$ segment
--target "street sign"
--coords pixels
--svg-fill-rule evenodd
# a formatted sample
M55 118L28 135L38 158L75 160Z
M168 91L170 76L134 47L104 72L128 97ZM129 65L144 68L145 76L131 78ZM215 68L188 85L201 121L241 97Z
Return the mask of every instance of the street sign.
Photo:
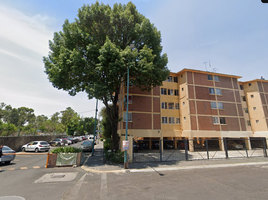
M129 141L125 140L123 142L123 149L124 151L129 150Z

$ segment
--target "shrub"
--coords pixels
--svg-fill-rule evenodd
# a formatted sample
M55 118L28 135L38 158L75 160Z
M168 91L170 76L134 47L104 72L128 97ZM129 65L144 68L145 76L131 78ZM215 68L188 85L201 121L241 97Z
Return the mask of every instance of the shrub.
M123 163L124 161L124 152L119 150L116 152L111 152L105 151L105 158L106 160L111 162L114 163Z
M77 153L82 152L82 150L78 148L72 147L59 147L54 149L50 152L53 153Z

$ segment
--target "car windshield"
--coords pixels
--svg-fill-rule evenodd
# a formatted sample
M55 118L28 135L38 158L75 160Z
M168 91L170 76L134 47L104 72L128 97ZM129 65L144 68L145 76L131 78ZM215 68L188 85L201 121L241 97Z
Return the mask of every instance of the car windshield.
M13 150L7 146L3 146L2 150Z
M41 145L48 145L48 143L46 142L40 142Z
M81 144L86 145L91 145L92 143L92 141L85 141Z

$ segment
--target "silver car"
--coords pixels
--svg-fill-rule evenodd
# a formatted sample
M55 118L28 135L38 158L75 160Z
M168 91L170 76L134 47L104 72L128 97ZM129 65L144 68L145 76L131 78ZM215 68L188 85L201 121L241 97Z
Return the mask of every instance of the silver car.
M4 162L6 164L10 164L10 162L14 160L16 156L15 153L15 151L14 150L7 146L3 146L2 151L3 154L1 158L0 159L0 163ZM7 153L14 153L14 155L6 155L4 154L9 154Z
M84 141L81 145L81 147L82 151L92 151L93 147L93 141L89 140Z
M49 151L50 149L50 145L45 141L33 141L29 143L22 146L22 151L33 151L37 153L37 152L42 151Z

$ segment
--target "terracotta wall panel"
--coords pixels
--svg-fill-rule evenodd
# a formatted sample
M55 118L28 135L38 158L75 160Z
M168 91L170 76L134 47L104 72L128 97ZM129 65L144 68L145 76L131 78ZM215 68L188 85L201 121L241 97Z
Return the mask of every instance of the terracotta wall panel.
M220 115L237 116L237 112L236 105L235 103L224 103L224 109L220 109L219 112Z
M230 88L231 90L232 86L232 79L229 77L227 77L219 76L219 80L221 81L215 81L215 86L217 87L226 88Z
M207 87L196 86L195 89L196 95L196 99L211 100L215 100L215 98L216 100L215 95L210 95L209 92L209 88Z
M213 122L212 116L198 116L198 120L199 130L207 130L209 131L214 130L219 131L220 129L219 125L214 125Z
M152 127L152 118L151 114L137 113L132 113L132 122L129 122L128 124L128 128L131 129L151 129ZM124 122L123 128L125 129L126 127L126 123Z
M193 100L189 100L190 112L190 114L196 114L195 103L195 101Z
M261 92L263 92L262 82L261 84L261 82L257 82L258 86L258 90Z
M235 102L233 90L229 90L221 89L221 91L222 95L217 95L218 102L219 101L228 101Z
M266 82L262 82L263 88L264 88L264 92L268 93L268 83Z
M262 104L266 104L265 97L264 93L260 93L261 100Z
M247 131L245 120L244 118L240 118L241 129L243 129L240 131Z
M190 85L188 85L188 94L190 99L194 99L194 87Z
M233 88L235 89L239 89L239 85L237 79L236 78L232 78L233 84Z
M239 103L241 102L241 98L240 93L239 91L235 91L236 98L236 102L240 102Z
M191 130L197 130L197 125L196 116L192 116L190 117L191 121Z
M192 73L193 72L187 72L187 80L188 84L193 84Z
M159 114L154 114L153 117L153 129L161 129L161 115Z
M153 112L160 112L160 98L153 98Z
M211 109L211 105L210 101L198 101L196 102L197 108L197 114L212 115L217 115L217 109Z
M197 85L212 86L213 86L213 81L208 80L208 76L207 74L195 73L194 74L194 83Z
M158 96L160 96L160 86L157 86L153 88L153 95Z

